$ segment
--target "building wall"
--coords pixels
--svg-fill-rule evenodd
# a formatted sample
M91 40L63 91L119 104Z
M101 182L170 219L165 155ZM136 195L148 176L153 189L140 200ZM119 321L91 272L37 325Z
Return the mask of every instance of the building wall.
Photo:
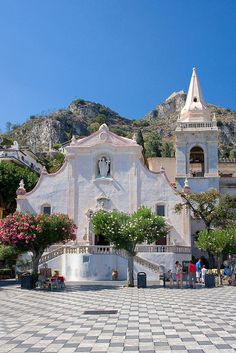
M219 190L219 177L188 177L188 183L192 191L197 192L204 192L212 188ZM181 178L176 178L176 186L178 190L182 190L184 186L185 178L185 177Z
M175 184L176 168L176 159L172 157L153 157L147 159L149 169L154 172L159 172L162 166L165 170L165 172L171 184Z
M45 173L41 174L40 178L34 189L28 193L26 198L17 200L17 210L20 211L36 214L42 213L42 207L45 205L50 205L53 213L63 213L67 214L68 206L68 165L66 162L59 172L54 174L50 174Z
M223 194L230 194L236 196L236 177L221 177L220 180L220 193Z
M234 161L220 161L219 164L219 174L223 176L224 174L226 178L227 175L231 175L232 177L236 177L236 160L232 160Z
M175 204L182 201L171 186L163 172L153 173L148 170L141 159L140 146L134 147L129 145L118 148L104 143L87 148L82 148L79 146L72 146L68 147L68 151L67 160L61 170L54 174L50 175L43 173L35 189L25 195L23 199L18 199L18 209L27 212L41 213L43 205L50 205L53 213L65 213L69 215L78 226L77 237L78 243L93 243L94 240L90 231L91 227L88 212L95 212L100 209L115 210L131 213L137 210L139 206L144 205L150 208L155 212L157 204L164 204L166 211L166 218L171 227L169 240L171 244L186 245L190 245L190 235L189 218L184 211L179 216L174 211ZM111 161L111 173L106 177L98 177L97 172L97 161L100 155L107 155Z

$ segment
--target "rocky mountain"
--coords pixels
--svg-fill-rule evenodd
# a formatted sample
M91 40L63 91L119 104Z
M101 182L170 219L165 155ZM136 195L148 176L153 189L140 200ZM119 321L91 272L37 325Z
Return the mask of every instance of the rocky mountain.
M62 109L46 116L31 116L29 120L9 133L8 136L12 139L18 141L21 146L27 146L37 153L42 152L47 152L52 149L55 145L62 144L71 139L72 135L78 137L87 136L92 132L97 130L102 123L106 123L112 131L120 135L131 137L138 129L142 130L144 137L148 135L150 132L157 131L164 140L172 140L174 136L174 132L178 116L186 100L186 94L182 91L175 92L162 103L140 120L130 120L120 116L119 114L100 104L77 99L70 104L67 109ZM208 105L212 115L215 113L220 131L219 138L219 146L222 156L227 155L228 149L236 148L236 113L228 109L212 105Z
M100 125L105 122L112 127L113 130L119 134L123 133L122 128L124 127L127 131L132 130L132 121L121 117L116 113L110 109L102 105L78 99L72 102L67 109L61 109L49 115L31 116L29 120L9 133L9 137L14 140L17 140L19 144L30 148L36 153L43 151L46 152L52 149L55 145L63 143L71 139L74 134L77 137L87 136L92 132L97 130Z

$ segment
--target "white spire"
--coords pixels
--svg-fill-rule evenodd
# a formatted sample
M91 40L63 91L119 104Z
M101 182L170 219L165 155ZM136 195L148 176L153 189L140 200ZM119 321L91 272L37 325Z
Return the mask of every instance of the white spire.
M210 114L205 101L203 97L197 75L196 70L196 68L193 68L193 71L190 83L186 101L185 105L181 111L180 116L180 121L185 122L193 121L198 122L209 121L210 119Z

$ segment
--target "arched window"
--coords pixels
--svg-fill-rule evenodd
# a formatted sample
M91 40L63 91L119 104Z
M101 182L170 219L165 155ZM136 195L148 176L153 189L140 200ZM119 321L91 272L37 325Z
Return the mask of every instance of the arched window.
M204 171L205 173L204 164L204 153L203 149L199 146L195 146L190 150L189 165L189 171L191 176L196 177L204 177Z

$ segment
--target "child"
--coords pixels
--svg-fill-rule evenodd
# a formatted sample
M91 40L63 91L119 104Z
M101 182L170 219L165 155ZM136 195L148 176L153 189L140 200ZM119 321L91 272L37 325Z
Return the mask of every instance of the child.
M201 281L204 285L205 283L205 277L207 270L205 267L205 265L203 265L201 269Z
M170 288L173 288L173 275L171 270L169 270L166 274L166 281L169 281L170 283Z
M180 265L179 261L176 261L175 265L176 279L177 287L183 288L183 273L181 263Z

